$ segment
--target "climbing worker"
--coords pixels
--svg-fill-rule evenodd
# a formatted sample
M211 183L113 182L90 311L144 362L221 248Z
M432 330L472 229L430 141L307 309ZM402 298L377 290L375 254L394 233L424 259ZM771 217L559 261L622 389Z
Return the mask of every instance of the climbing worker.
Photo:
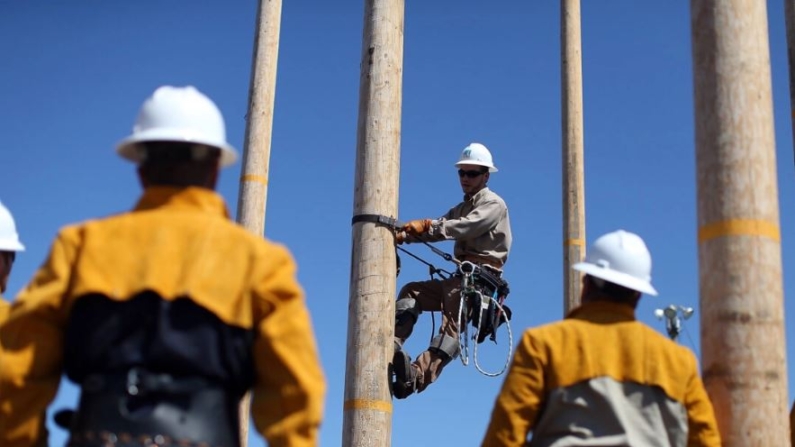
M35 444L41 413L55 395L62 372L81 388L79 404L69 423L69 447L181 445L235 447L240 445L239 406L244 393L251 391L251 418L270 446L316 446L326 386L303 293L296 277L296 265L287 248L250 233L230 220L223 198L214 191L220 168L234 163L237 153L226 141L224 119L214 103L195 88L162 86L143 103L131 135L118 145L119 156L135 163L143 193L132 211L64 228L58 233L45 262L17 299L0 333L4 354L0 386L0 446L27 447Z
M491 173L497 172L490 151L481 143L472 143L464 148L457 163L459 180L465 199L440 218L413 220L406 223L396 237L398 243L427 242L454 240L454 256L459 262L468 261L492 272L497 277L501 276L503 267L507 260L512 240L508 209L503 199L487 187ZM447 279L434 279L408 283L399 291L396 303L395 348L392 365L395 375L395 379L392 387L394 396L403 399L415 392L421 392L437 379L446 365L460 354L458 316L461 294L461 277L454 276ZM439 334L432 339L429 347L412 362L410 356L403 347L422 311L442 311L442 320Z
M595 445L665 447L718 447L721 443L713 408L699 376L697 360L691 351L635 320L635 310L642 293L658 295L651 283L651 256L643 240L636 234L620 230L600 236L588 250L585 260L571 267L584 273L580 307L571 311L564 320L525 331L495 404L482 447L508 446Z
M9 210L0 202L0 323L8 310L8 303L2 299L2 293L6 291L8 281L17 253L25 250L24 246L21 242L18 235L13 217Z

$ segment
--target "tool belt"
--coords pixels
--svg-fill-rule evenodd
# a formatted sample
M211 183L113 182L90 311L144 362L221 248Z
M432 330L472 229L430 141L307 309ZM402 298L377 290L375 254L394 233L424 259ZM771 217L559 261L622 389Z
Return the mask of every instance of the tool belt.
M474 294L467 297L469 309L468 320L477 330L477 342L482 343L487 337L496 343L496 331L498 327L511 319L512 312L504 303L510 291L507 281L502 278L502 271L485 264L479 265L475 264L471 273L473 277L475 286L482 296ZM500 310L491 298L495 298L505 312ZM455 276L461 276L464 274L459 270Z
M198 376L175 376L170 374L154 373L135 367L125 374L97 374L88 376L83 382L79 406L70 423L70 439L67 446L109 446L126 447L158 445L221 447L240 447L238 409L241 396L234 396L220 384Z
M491 296L495 296L495 292L499 296L503 295L506 296L509 292L508 283L502 277L502 271L495 268L487 264L482 264L470 263L475 267L471 273L473 277L475 286L485 295ZM456 277L462 277L463 274L460 269L455 274Z

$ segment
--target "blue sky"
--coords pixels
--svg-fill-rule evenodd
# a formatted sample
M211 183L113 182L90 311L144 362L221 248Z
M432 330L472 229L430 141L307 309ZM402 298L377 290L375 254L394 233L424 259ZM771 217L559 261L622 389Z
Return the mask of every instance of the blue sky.
M256 1L185 0L122 2L95 0L0 0L0 126L4 147L0 154L0 199L12 210L27 251L18 257L5 298L12 299L40 265L57 230L65 225L130 209L140 193L133 167L114 155L115 144L129 133L140 103L160 84L194 85L214 99L226 117L229 141L242 151L256 9ZM515 243L505 272L513 290L508 302L514 311L514 345L521 330L562 317L562 244L559 1L464 1L406 2L399 218L438 217L462 198L453 164L466 144L479 140L491 149L500 172L493 175L489 185L509 203ZM698 283L693 92L688 2L582 2L587 240L620 227L643 235L654 258L653 282L661 297L642 299L638 317L662 332L663 324L652 315L655 308L674 303L698 308ZM321 446L341 444L357 116L363 2L284 1L265 236L288 245L299 263L299 280L306 290L329 386ZM423 393L394 403L392 446L477 445L503 378L488 378L458 362L447 367L439 382ZM795 295L791 279L795 270L793 157L783 0L770 0L768 6L781 220L785 296ZM504 332L498 345L481 344L480 363L488 371L500 370L509 347ZM240 163L222 172L219 190L235 215ZM431 337L430 315L425 314L406 348L416 356ZM427 277L427 268L404 255L398 284ZM74 386L63 384L53 408L71 406L77 398ZM411 250L443 269L451 266L422 246ZM699 336L698 312L684 325L697 348ZM53 445L62 445L66 433L52 429ZM793 322L795 306L787 305L786 319ZM264 445L254 435L250 446ZM789 342L788 359L795 356ZM790 389L795 380L790 368Z

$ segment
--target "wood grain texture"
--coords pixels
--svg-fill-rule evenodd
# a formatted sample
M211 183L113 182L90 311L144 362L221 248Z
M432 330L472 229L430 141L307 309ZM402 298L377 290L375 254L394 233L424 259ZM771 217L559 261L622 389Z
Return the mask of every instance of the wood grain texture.
M561 0L561 45L562 109L563 211L563 237L564 315L580 305L581 285L581 273L571 269L571 265L581 261L586 253L584 243L585 237L584 154L582 68L580 0Z
M698 209L702 360L704 382L714 406L724 446L742 447L783 446L789 444L788 402L780 244L778 237L779 218L766 3L754 0L691 0L691 10L695 103Z
M388 367L393 351L394 321L394 306L396 287L396 260L393 233L389 228L371 223L356 223L352 229L352 247L342 444L347 447L385 447L391 445L391 421L392 411ZM404 0L365 0L364 26L360 72L359 113L357 140L353 214L377 214L396 217L398 206L404 26Z
M249 93L249 99L243 156L237 210L237 221L249 231L264 237L265 214L275 95L282 4L282 0L260 0L258 6ZM250 417L250 395L246 394L240 405L241 447L247 446Z
M249 101L247 114L243 160L237 210L237 221L254 234L264 235L269 167L274 109L282 4L282 0L260 0L258 10L249 93Z

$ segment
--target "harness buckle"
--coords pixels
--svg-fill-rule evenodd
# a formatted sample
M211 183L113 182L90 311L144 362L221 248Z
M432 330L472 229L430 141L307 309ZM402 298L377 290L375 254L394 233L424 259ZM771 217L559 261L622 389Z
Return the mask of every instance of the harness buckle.
M479 271L479 267L475 263L468 261L463 261L459 266L459 271L465 276L469 276L475 274Z

